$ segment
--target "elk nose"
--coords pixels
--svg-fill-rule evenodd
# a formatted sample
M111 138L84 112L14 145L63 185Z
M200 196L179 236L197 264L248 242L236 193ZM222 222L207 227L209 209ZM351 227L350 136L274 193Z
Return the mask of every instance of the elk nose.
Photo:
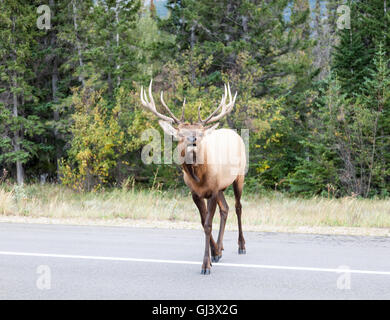
M188 138L187 136L187 141L191 143L195 143L197 139L195 136L189 136Z

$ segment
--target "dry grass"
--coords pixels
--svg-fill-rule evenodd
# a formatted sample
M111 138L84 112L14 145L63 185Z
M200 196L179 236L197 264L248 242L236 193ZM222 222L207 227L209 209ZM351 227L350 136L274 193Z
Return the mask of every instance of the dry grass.
M14 200L14 195L12 192L8 192L3 189L0 189L0 215L10 215L16 212L17 212L16 204Z
M15 187L6 189L0 187L0 216L10 216L62 219L60 218L72 218L101 220L124 219L154 221L167 221L194 222L199 223L199 216L189 194L181 192L141 191L118 189L107 192L81 194L60 186L40 185L31 185L23 188ZM276 193L270 196L262 197L247 195L243 198L243 221L245 225L256 226L262 225L284 227L353 227L376 228L390 228L390 200L373 200L348 198L334 199L315 198L311 199L290 198L280 194ZM228 195L227 200L230 206L230 216L228 220L229 225L236 225L236 217L234 213L234 199Z

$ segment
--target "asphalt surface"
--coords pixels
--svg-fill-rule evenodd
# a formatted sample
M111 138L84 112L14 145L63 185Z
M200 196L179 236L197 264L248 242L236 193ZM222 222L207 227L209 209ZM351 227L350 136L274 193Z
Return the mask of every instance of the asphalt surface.
M390 238L374 237L339 236L245 232L247 255L237 255L237 236L236 232L226 232L223 256L219 263L214 263L210 275L200 275L204 246L204 236L202 230L143 229L123 227L108 227L20 224L0 223L0 299L390 299Z

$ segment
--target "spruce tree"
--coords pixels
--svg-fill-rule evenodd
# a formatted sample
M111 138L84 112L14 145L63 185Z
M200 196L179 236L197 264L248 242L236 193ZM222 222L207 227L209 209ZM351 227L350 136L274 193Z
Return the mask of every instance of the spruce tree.
M235 1L219 0L210 2L206 0L191 0L183 1L169 0L168 5L171 9L171 17L162 23L163 28L177 35L177 47L172 49L181 51L189 50L192 55L201 54L205 57L212 57L212 64L208 72L209 76L202 79L195 79L192 75L192 85L196 85L195 80L204 84L208 82L214 82L216 76L222 81L220 74L236 67L238 55L242 52L248 52L253 62L263 69L263 75L256 80L258 85L254 94L259 97L275 90L274 81L293 73L298 68L288 63L283 63L283 57L292 52L296 52L307 46L306 40L295 37L296 27L303 24L308 15L307 10L303 10L303 14L296 18L286 21L284 11L288 9L289 1L285 0L271 1L245 0Z
M39 143L33 140L34 135L42 132L42 122L34 107L40 93L40 88L35 88L33 80L35 75L34 64L34 57L39 51L36 39L42 32L38 29L36 24L38 15L36 9L39 5L37 1L7 0L0 2L0 79L1 87L0 92L1 96L0 105L1 120L0 129L0 147L1 151L0 160L1 165L14 165L18 184L23 184L25 177L23 165L34 155L39 151Z
M339 42L335 48L332 66L333 72L337 74L343 90L350 96L353 96L361 93L362 85L366 78L371 75L369 70L373 68L373 58L380 42L383 44L385 53L390 51L388 33L386 27L387 22L389 19L389 12L385 10L384 4L384 0L358 0L349 2L351 10L351 29L338 30Z

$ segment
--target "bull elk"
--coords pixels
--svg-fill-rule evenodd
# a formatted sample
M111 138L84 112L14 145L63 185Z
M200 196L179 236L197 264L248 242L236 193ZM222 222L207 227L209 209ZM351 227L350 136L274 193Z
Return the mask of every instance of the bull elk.
M233 184L235 199L235 207L238 220L238 254L246 254L245 243L242 230L241 217L242 208L240 200L242 193L244 180L246 160L245 146L243 140L235 131L228 129L215 130L219 125L218 121L231 112L234 106L237 94L232 97L230 85L226 86L219 106L206 119L202 120L200 114L200 105L198 109L198 121L194 123L185 122L184 116L185 100L184 101L181 120L175 116L164 101L163 92L161 92L161 103L169 116L159 113L156 108L152 93L152 80L149 87L149 99L145 90L141 87L141 104L160 119L159 124L165 132L178 140L178 149L183 161L182 166L185 184L190 188L193 200L199 210L205 234L205 250L201 274L210 274L211 262L218 262L222 256L224 232L229 208L223 193L227 187ZM212 224L217 204L220 210L220 227L217 242L214 241L212 234ZM225 102L229 95L229 103ZM207 198L207 208L204 202ZM211 248L211 260L210 257L210 246ZM216 124L208 125L215 122Z

